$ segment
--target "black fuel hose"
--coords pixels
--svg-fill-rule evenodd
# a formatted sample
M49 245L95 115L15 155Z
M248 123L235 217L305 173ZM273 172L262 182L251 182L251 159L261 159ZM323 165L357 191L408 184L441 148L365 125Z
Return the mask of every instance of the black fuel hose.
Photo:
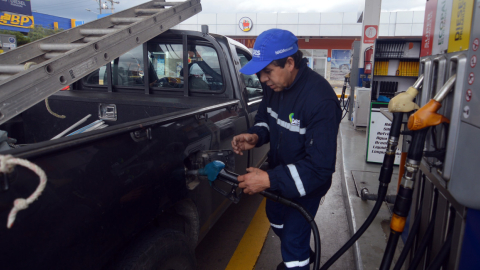
M314 269L316 270L320 268L321 248L320 235L315 221L312 215L304 208L300 205L292 201L281 196L268 191L263 191L259 193L267 198L271 200L282 204L288 207L296 209L306 220L310 224L313 234L314 238L315 254ZM237 174L223 170L217 176L225 178L229 181L238 185Z
M400 219L406 220L411 207L411 205L413 194L413 187L408 187L404 186L405 177L407 174L407 167L420 163L423 154L423 150L427 133L429 129L427 128L426 128L413 132L412 141L408 151L406 165L405 164L406 171L403 177L403 180L399 190L397 196L393 210L393 213L390 234L384 254L379 269L382 270L388 270L391 266L399 238L403 231L404 226L392 226L394 224L395 216Z
M408 270L412 270L417 269L418 266L425 252L433 237L435 222L437 203L438 196L438 192L435 188L434 200L433 203L431 219L428 226L424 236L421 241L416 252L414 257L408 269Z
M315 251L315 255L314 268L315 270L319 269L320 265L321 246L320 237L319 233L318 228L314 219L308 211L301 206L285 198L270 192L266 191L262 191L260 194L271 200L293 208L300 212L300 213L307 221L311 226L314 238Z
M422 192L420 199L420 205L414 219L414 222L409 233L403 249L393 269L394 270L401 270L401 269L410 250L413 245L416 234L417 235L420 225L423 206L423 194ZM425 183L425 179L422 183L422 190L424 189Z
M378 190L378 198L371 212L365 221L356 233L335 253L319 270L325 270L329 268L334 263L354 244L367 229L371 224L378 213L383 203L383 199L386 195L388 187L388 184L381 183Z
M403 117L403 112L393 113L393 119L389 135L389 146L386 148L391 148L390 154L386 151L380 172L379 181L379 185L377 199L371 212L363 224L351 238L322 266L320 270L326 270L336 262L363 234L371 224L377 215L385 199L391 178L393 172L396 148L397 147L400 134ZM397 142L391 146L390 141L395 138Z
M390 233L387 244L382 261L381 265L379 269L389 269L390 265L388 263L388 267L386 262L391 262L393 259L398 241L402 233L390 229Z

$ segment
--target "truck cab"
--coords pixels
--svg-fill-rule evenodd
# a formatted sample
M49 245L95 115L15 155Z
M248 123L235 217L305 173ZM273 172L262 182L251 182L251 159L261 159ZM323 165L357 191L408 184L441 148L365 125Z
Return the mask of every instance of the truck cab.
M253 125L256 112L263 96L263 90L260 84L246 86L246 78L238 71L251 57L249 50L241 44L224 36L192 31L170 30L145 43L141 44L70 86L70 90L58 92L48 98L48 103L42 101L0 126L15 142L1 153L29 160L43 169L47 175L47 185L41 196L26 209L19 212L12 228L0 227L1 252L5 269L41 268L58 269L135 269L143 265L147 268L185 267L181 269L195 269L194 248L232 202L213 190L205 179L186 177L186 171L200 167L199 160L212 152L230 158L231 170L241 175L249 165L258 167L265 161L269 145L253 149L241 156L231 154L231 141L234 135L244 132ZM0 194L0 220L6 224L7 217L15 199L28 197L38 185L38 177L26 168L17 165L15 172L5 177L9 187ZM57 135L90 114L85 125L96 120L104 121L103 128L53 139ZM57 118L52 113L66 117Z

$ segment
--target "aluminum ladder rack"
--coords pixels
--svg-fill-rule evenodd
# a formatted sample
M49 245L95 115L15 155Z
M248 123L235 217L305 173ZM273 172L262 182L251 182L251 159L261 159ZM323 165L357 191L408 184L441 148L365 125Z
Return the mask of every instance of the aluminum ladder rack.
M167 2L160 0L148 2L74 28L63 31L59 33L25 45L0 55L0 125L68 85L73 83L135 47L140 45L166 31L174 26L200 12L202 8L199 0L192 0L181 2Z

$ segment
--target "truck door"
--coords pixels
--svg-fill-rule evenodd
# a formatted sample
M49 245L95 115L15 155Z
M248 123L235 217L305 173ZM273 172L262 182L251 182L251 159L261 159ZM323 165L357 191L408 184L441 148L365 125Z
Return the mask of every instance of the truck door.
M263 89L259 79L256 75L248 75L242 74L240 75L244 82L247 95L247 108L249 120L250 125L253 126L255 119L256 114L263 96ZM270 144L266 144L261 147L252 149L252 155L251 166L258 167L265 161L268 152L270 148ZM251 58L251 54L238 47L237 46L236 50L239 60L241 66L243 67Z

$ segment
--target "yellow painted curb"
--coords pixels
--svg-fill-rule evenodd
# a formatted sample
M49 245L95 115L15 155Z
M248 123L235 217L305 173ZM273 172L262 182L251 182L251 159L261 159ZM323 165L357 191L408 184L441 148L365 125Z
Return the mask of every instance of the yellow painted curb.
M265 197L256 212L250 224L237 247L225 270L247 270L254 269L255 265L260 254L268 233L270 226L265 210L266 200Z

